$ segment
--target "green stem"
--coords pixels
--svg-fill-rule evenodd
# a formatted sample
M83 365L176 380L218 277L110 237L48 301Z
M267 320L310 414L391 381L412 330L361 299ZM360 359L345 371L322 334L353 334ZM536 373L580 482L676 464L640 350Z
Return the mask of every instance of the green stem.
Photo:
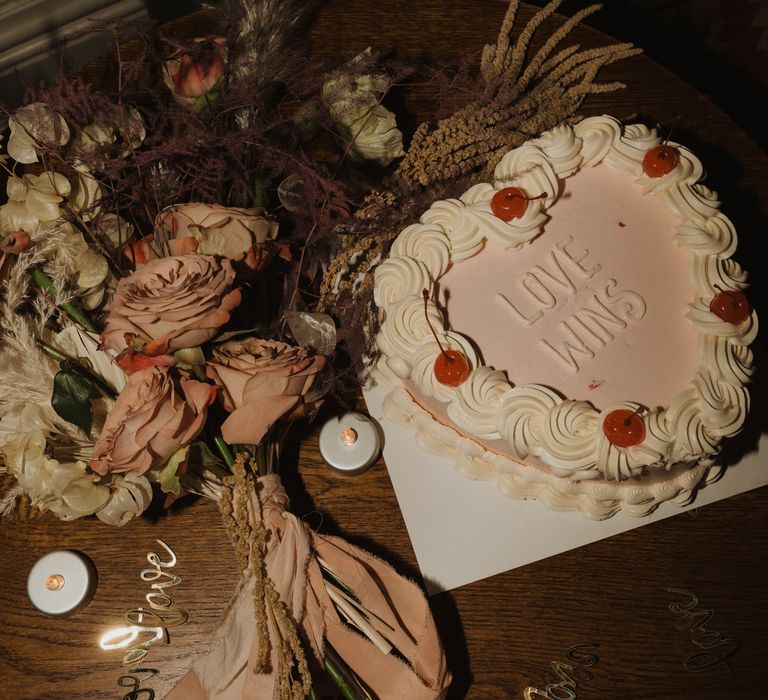
M234 467L235 461L233 454L228 444L226 443L221 435L216 435L213 439L218 450L230 470Z
M63 364L91 381L110 397L114 399L119 395L116 389L100 376L83 364L78 359L69 356L39 339L34 340L38 348L51 358L62 364L62 369L64 368Z
M99 330L87 315L73 304L68 302L57 305L74 321L86 330L98 334ZM53 282L43 271L38 268L33 267L31 270L31 275L36 284L49 296L52 301L56 302L57 294Z
M313 687L310 687L309 691L306 696L304 700L318 700L318 696L315 692Z
M325 653L324 662L326 671L331 679L339 689L342 695L345 700L363 700L363 695L357 682L352 675L350 670L331 646L326 642L324 649Z
M202 365L193 365L192 369L195 376L199 381L208 383L208 377L207 377Z
M254 207L262 207L264 198L264 182L262 177L257 174L254 178Z

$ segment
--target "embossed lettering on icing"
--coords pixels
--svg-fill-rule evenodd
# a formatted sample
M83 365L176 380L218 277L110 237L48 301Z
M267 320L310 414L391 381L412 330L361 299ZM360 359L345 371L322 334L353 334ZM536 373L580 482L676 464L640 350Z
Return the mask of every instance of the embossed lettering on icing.
M592 336L601 348L605 347L610 340L613 340L613 335L598 323L597 325L597 329L590 327L585 320L585 319L577 314L576 314L571 317L571 319L579 324L585 332ZM589 309L582 309L579 311L589 312Z
M629 322L638 321L644 317L646 310L645 300L637 293L631 290L617 290L616 279L608 278L600 285L587 303L573 312L559 324L564 337L560 339L540 338L539 343L568 369L577 374L580 370L579 359L594 359L596 349L604 348L615 339L615 334L627 328ZM559 240L549 256L551 264L546 268L538 264L520 277L518 282L533 310L527 312L519 308L503 294L497 294L496 298L503 306L511 311L516 319L530 326L543 319L545 312L563 308L559 302L575 296L577 292L574 274L587 281L592 278L603 268L598 262L588 267L583 263L590 252L586 249L574 254L567 248L574 240L571 235Z
M617 285L616 279L608 279L591 299L589 306L580 308L567 319L559 324L570 338L554 344L546 339L541 340L542 345L550 351L567 368L576 373L581 370L576 355L589 359L594 359L594 349L602 348L615 338L614 332L625 329L630 321L638 321L645 315L646 305L644 299L633 290L621 290L615 294L610 293Z
M557 301L555 296L533 272L526 272L523 276L521 283L523 287L540 307L544 310L547 310L555 308ZM535 291L537 287L541 292Z
M631 290L621 290L614 295L610 295L610 290L614 288L617 284L615 280L610 279L606 281L604 290L605 300L613 306L614 306L623 319L629 321L640 321L644 316L647 308L646 303L640 294Z
M593 296L592 302L596 308L581 308L576 314L577 320L595 337L600 341L603 346L615 338L609 327L616 331L623 330L627 327L627 322L618 316L605 305L612 302L607 293L608 288L617 283L611 279L606 281L604 289Z
M557 242L557 247L567 258L587 279L591 278L601 270L601 265L597 263L586 269L581 263L590 252L586 249L575 255L569 252L567 248L573 241L573 236L569 236Z
M502 294L496 294L496 300L511 311L523 322L527 325L531 325L543 317L543 311L539 310L530 316L527 316L520 311L507 297Z
M544 312L557 308L559 300L573 296L577 293L576 285L566 269L570 267L583 278L589 279L602 268L598 263L587 269L581 262L590 253L587 249L576 255L571 254L567 249L567 245L574 239L570 236L557 243L557 249L550 250L551 267L547 269L540 265L536 265L519 279L519 285L537 310L526 313L511 301L503 294L496 295L498 301L513 313L516 318L527 325L531 325L543 317Z
M576 354L581 355L588 359L593 359L595 355L593 351L587 346L579 335L572 328L566 320L559 324L574 342L572 343L567 340L562 341L559 349L546 340L541 338L540 343L549 350L569 368L574 372L579 372L579 366L574 356Z
M576 287L563 268L560 262L557 250L551 250L550 254L555 272L554 274L537 264L533 269L533 271L547 277L555 284L561 287L567 294L571 295L576 293Z

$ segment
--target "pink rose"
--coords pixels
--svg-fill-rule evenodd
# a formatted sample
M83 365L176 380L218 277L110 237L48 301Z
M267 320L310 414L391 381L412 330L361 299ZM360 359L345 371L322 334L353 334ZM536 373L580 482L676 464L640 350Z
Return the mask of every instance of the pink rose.
M278 250L273 241L277 234L278 224L274 219L268 218L262 208L249 209L226 207L214 204L190 203L168 207L156 217L155 226L157 236L151 235L133 243L126 253L137 265L163 255L162 247L155 242L156 238L167 242L165 247L173 256L192 252L222 256L237 262L242 262L252 270L261 270Z
M224 74L227 57L226 40L223 36L213 38L194 38L187 49L179 52L172 58L164 62L164 81L177 102L183 106L192 108L198 98L210 92L217 84Z
M222 397L225 408L230 414L222 425L222 435L229 444L254 444L259 443L273 423L293 409L313 383L315 375L324 365L325 358L321 356L310 356L308 349L302 346L297 347L278 341L249 338L241 341L230 341L216 347L213 352L213 359L206 364L206 371L209 378L222 388Z
M140 475L150 469L163 467L173 454L193 441L203 429L207 416L207 409L216 396L216 388L211 385L193 380L181 380L177 386L166 367L152 367L132 374L107 416L100 436L95 446L90 465L95 472L102 475L112 472L136 471Z
M102 338L103 346L120 352L138 341L146 343L141 352L149 356L171 353L178 349L197 346L212 339L220 327L228 321L233 310L241 303L240 289L233 289L235 273L229 261L203 255L186 255L153 260L138 268L131 275L120 280L109 305L109 312Z

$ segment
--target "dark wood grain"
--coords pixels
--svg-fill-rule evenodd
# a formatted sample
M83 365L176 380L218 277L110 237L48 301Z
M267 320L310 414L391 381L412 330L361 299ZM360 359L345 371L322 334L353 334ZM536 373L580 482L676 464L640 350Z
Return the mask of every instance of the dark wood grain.
M768 522L768 489L762 489L623 534L432 598L431 602L455 678L449 698L520 698L526 685L556 681L549 662L562 661L569 646L589 642L600 644L592 680L578 685L578 698L710 700L759 696L768 683L768 670L763 658L767 617L764 604ZM0 555L5 574L0 591L0 699L118 698L119 654L99 651L96 641L102 632L118 623L126 610L141 603L147 586L137 576L159 536L177 551L182 584L173 591L176 602L190 611L190 621L173 632L169 647L153 647L148 660L160 672L152 684L160 698L208 646L235 583L235 563L214 503L199 500L156 520L144 518L118 531L92 520L62 523L52 519L0 522ZM740 233L739 259L753 270L753 298L764 313L765 288L760 275L767 208L768 159L732 121L700 94L651 60L640 56L608 68L604 80L621 79L628 85L626 91L594 98L585 105L584 114L637 115L651 123L682 115L676 138L695 149L709 169L708 185L717 190ZM493 40L506 5L502 0L440 1L334 0L321 9L310 37L314 54L333 64L370 45L408 61L427 59L435 63L478 55L484 43ZM385 467L380 460L365 476L339 477L326 468L317 454L317 425L298 431L283 468L294 510L323 532L340 533L398 566L403 573L418 579L418 568ZM93 558L99 573L98 593L91 606L68 619L48 619L31 608L25 592L26 575L37 557L57 547L79 549ZM675 600L666 588L688 589L700 598L699 607L716 611L707 627L740 642L740 648L729 660L733 675L724 664L701 674L686 671L682 662L697 650L686 631L677 629L668 605ZM748 428L725 455L729 462L754 449L767 415L765 382L759 379L753 390L753 408ZM435 109L433 89L415 85L402 99L416 119L428 118ZM606 36L581 28L575 36L582 45L606 43ZM758 348L758 361L765 368L764 353ZM525 538L522 531L510 533L510 538Z

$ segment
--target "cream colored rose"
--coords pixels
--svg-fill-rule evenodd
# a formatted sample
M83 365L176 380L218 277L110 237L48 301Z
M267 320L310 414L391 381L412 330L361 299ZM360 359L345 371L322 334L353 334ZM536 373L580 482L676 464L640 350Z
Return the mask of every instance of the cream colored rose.
M94 448L90 466L98 474L133 471L141 475L150 469L163 467L173 454L193 441L204 428L208 407L217 394L215 388L205 383L192 380L181 380L178 385L165 367L153 367L133 373L108 414L100 436Z
M156 231L162 232L162 239L177 241L192 239L196 242L196 251L208 255L219 255L235 261L244 261L251 267L256 266L250 263L257 259L259 249L266 241L275 239L279 224L267 216L263 208L253 208L249 209L226 207L214 204L189 203L168 207L158 215L155 224ZM148 244L145 255L149 259L154 258L152 246Z
M321 356L311 356L307 348L301 346L295 347L279 341L249 338L245 340L225 342L214 349L212 359L206 364L206 373L222 390L221 395L225 408L230 414L222 426L222 435L229 444L258 444L275 421L289 413L299 402L301 398L310 388L318 371L323 367L325 358Z
M120 106L106 111L95 121L87 125L77 133L72 145L72 153L78 161L101 167L111 158L124 158L141 145L146 137L146 130L143 118L135 108L128 106Z
M389 89L391 82L384 73L360 73L354 68L359 64L370 60L370 47L351 60L347 67L335 72L323 85L322 95L332 118L341 127L342 135L349 141L352 154L369 160L373 160L386 167L393 159L404 155L402 134L397 128L395 115L381 104L381 98Z
M241 301L240 289L233 289L235 273L229 260L202 255L186 255L156 259L141 266L132 274L120 280L109 304L109 312L102 338L103 345L119 352L127 348L132 338L146 342L142 352L150 356L170 353L182 348L198 346L212 339Z

